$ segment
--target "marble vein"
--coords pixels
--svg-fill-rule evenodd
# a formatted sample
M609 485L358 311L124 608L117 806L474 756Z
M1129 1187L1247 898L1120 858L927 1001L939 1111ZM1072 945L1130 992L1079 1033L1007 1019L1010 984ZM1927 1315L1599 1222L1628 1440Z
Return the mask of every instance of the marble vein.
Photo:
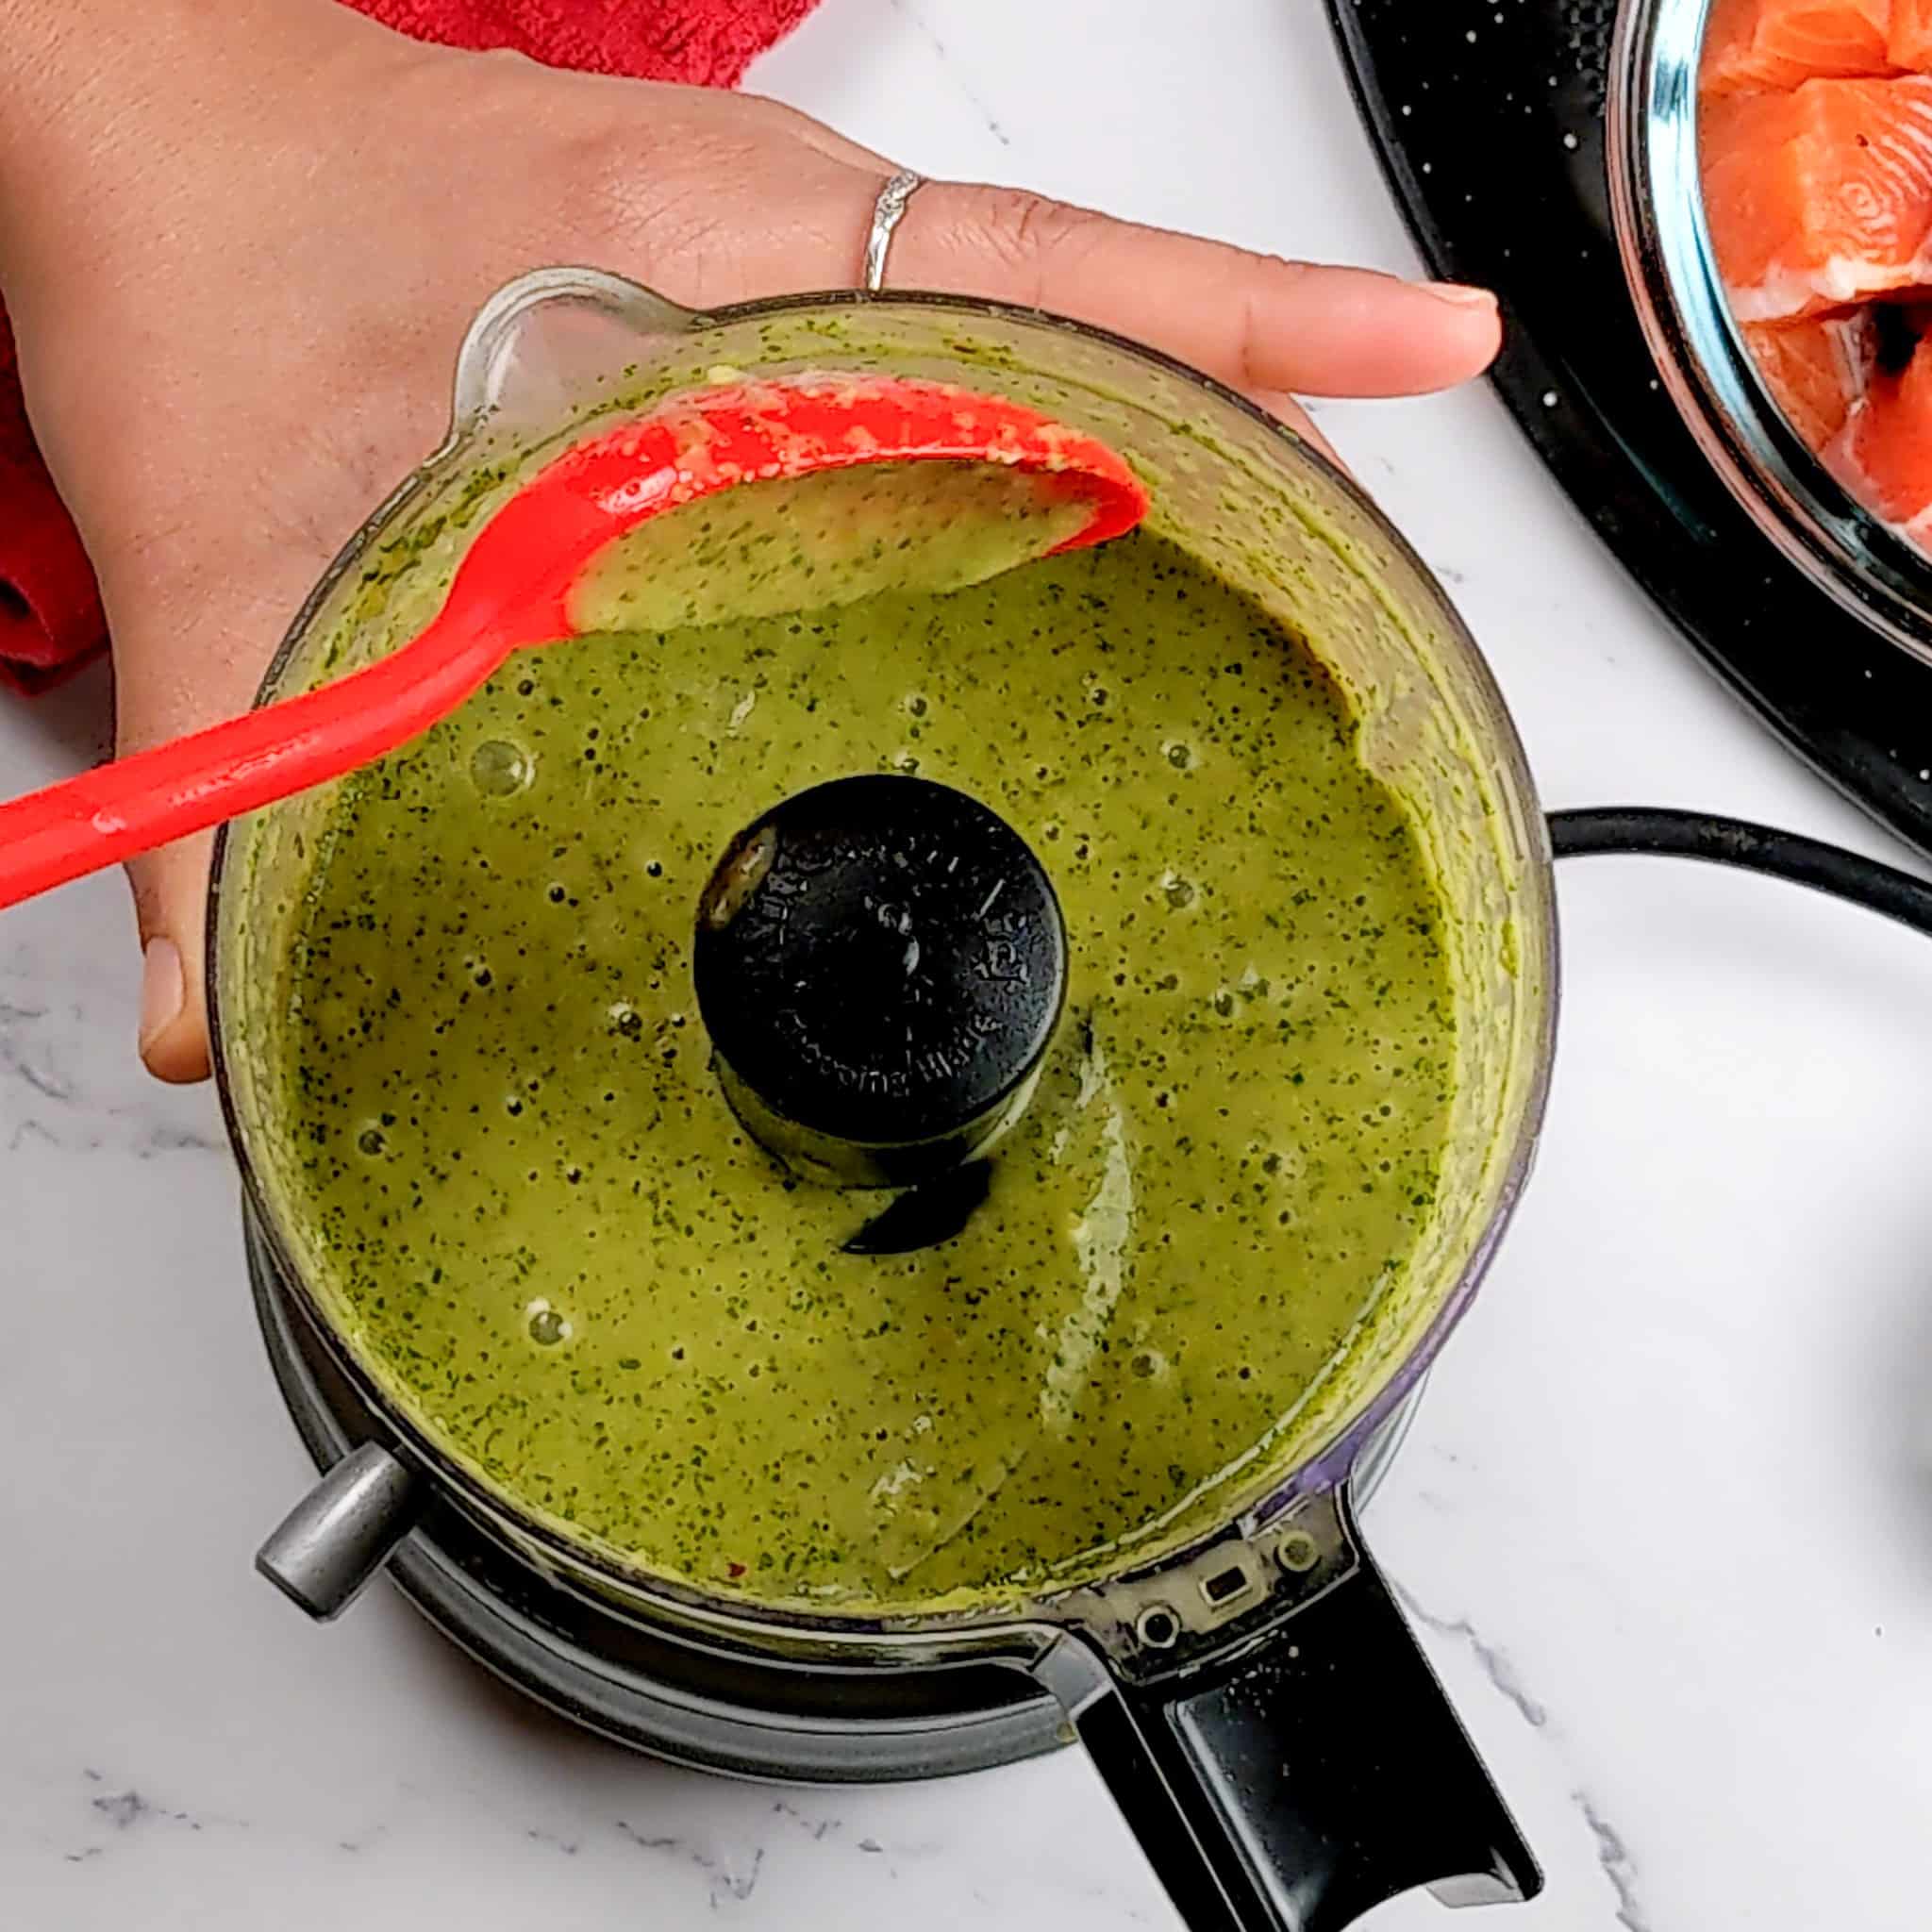
M1615 1922L1628 1932L1652 1932L1651 1924L1638 1902L1636 1864L1622 1836L1602 1814L1588 1794L1579 1790L1571 1795L1595 1840L1597 1861L1616 1898Z
M46 1008L22 1006L0 1001L0 1079L13 1078L42 1098L64 1104L75 1099L75 1080L57 1068L57 1049L41 1030L49 1014ZM76 1011L74 1017L78 1024L82 1016Z
M73 1154L123 1150L142 1160L179 1154L222 1158L226 1144L212 1120L214 1106L209 1093L167 1092L149 1086L134 1070L131 1043L86 999L56 1005L0 989L0 1139L10 1154L37 1144ZM0 988L35 979L33 960L13 958L0 963Z
M83 1767L83 1777L89 1785L104 1787L87 1795L90 1831L109 1833L108 1838L92 1838L62 1854L63 1862L78 1865L100 1859L124 1834L137 1834L151 1827L176 1828L199 1834L208 1825L245 1828L245 1821L223 1816L201 1816L158 1798L132 1784L113 1790L104 1773L92 1767Z
M1465 1644L1492 1688L1534 1728L1542 1729L1549 1724L1548 1708L1527 1690L1507 1653L1480 1637L1469 1618L1450 1618L1429 1611L1407 1591L1396 1583L1395 1593L1409 1615L1428 1628Z
M1483 1639L1468 1617L1452 1618L1430 1611L1399 1583L1391 1584L1407 1614L1427 1628L1464 1644L1491 1686L1531 1728L1556 1735L1548 1707L1526 1688L1507 1652ZM1637 1864L1627 1841L1588 1790L1576 1786L1568 1795L1591 1833L1597 1862L1616 1899L1615 1922L1625 1932L1654 1932L1640 1901Z
M623 1819L616 1822L617 1832L643 1850L676 1856L695 1867L708 1881L710 1909L717 1910L727 1898L739 1904L750 1899L757 1888L766 1856L764 1845L752 1846L747 1860L730 1860L680 1835L647 1835Z
M939 60L946 69L958 92L983 122L988 130L1003 147L1011 147L1011 138L987 103L965 79L952 60L945 45L932 26L908 0L891 0L891 7L928 42Z

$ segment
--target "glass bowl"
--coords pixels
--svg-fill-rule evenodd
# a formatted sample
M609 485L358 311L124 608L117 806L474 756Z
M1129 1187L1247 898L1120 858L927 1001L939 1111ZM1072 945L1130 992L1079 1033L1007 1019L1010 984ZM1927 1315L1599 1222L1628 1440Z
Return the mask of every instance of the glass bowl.
M1790 427L1753 361L1719 271L1705 214L1699 155L1697 80L1710 0L1624 0L1612 50L1606 137L1608 178L1616 236L1630 291L1660 379L1704 454L1758 528L1805 576L1869 627L1918 658L1932 665L1932 558L1857 501Z

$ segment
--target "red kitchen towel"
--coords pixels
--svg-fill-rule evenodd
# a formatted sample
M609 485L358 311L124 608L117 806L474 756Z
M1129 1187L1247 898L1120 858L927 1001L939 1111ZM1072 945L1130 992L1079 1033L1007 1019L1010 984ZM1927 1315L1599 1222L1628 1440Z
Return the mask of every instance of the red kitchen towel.
M511 48L553 66L703 85L735 86L751 59L800 22L817 0L345 0L360 10L414 38L472 49ZM0 684L32 691L57 681L106 644L106 625L91 564L39 455L22 406L10 331L0 309Z

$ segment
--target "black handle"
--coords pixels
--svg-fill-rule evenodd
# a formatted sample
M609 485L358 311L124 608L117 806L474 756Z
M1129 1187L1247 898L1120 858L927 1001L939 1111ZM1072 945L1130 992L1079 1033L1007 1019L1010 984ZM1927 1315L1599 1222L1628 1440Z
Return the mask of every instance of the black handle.
M1086 1641L1069 1634L1058 1642L1081 1652L1040 1672L1068 1705L1076 1730L1191 1932L1338 1932L1380 1902L1422 1885L1451 1906L1524 1901L1541 1890L1541 1874L1378 1572L1357 1545L1351 1573L1239 1655L1147 1683L1124 1682Z

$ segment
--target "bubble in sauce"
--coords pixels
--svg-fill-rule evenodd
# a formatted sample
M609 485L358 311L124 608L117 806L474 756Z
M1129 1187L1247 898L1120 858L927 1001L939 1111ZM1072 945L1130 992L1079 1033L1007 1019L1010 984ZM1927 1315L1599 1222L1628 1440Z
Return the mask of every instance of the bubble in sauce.
M1171 873L1164 875L1161 882L1163 894L1169 907L1174 909L1184 909L1192 905L1196 896L1196 888L1190 880Z
M1198 761L1197 756L1191 745L1180 741L1168 741L1161 748L1167 762L1174 769L1184 771L1192 769Z
M572 1332L571 1323L544 1299L531 1301L527 1307L527 1329L532 1341L541 1346L555 1346L568 1340Z
M491 739L478 742L472 754L468 770L473 786L482 796L500 798L513 795L526 788L534 775L534 759L528 752L509 741Z

